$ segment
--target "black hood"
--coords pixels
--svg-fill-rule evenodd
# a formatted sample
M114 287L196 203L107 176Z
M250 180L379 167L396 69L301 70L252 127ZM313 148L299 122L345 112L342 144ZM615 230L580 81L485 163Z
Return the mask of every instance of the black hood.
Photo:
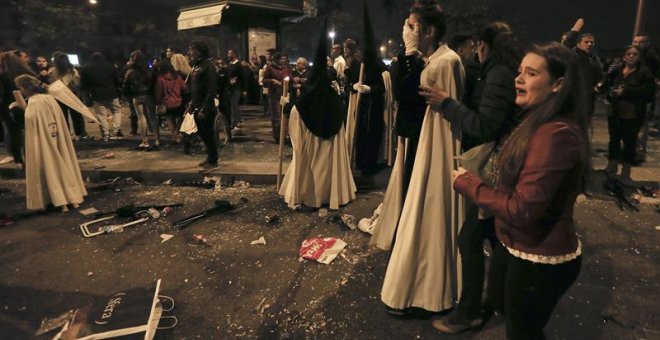
M343 123L343 115L344 107L340 97L332 86L331 81L328 75L327 64L326 42L327 30L327 20L321 32L312 71L306 83L303 85L302 92L295 104L301 118L309 130L318 137L327 139L338 133Z

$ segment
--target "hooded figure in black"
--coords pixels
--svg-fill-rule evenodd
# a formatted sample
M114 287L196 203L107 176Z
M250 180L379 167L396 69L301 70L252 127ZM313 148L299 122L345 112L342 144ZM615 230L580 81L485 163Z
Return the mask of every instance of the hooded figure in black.
M382 73L386 70L386 66L378 56L373 32L367 7L365 2L364 11L365 33L364 60L365 68L363 81L353 85L353 90L361 94L356 120L356 127L354 140L355 150L355 164L363 176L373 176L378 170L378 159L380 146L383 138L384 126L384 106L385 86Z
M279 194L283 196L289 207L294 208L303 204L310 207L320 207L328 203L330 209L337 209L355 199L356 186L353 180L343 124L343 116L344 108L340 97L333 87L327 71L325 46L327 33L327 22L320 37L311 75L303 86L301 94L294 102L281 101L287 111L290 109L289 120L289 133L293 149L293 158L285 175Z

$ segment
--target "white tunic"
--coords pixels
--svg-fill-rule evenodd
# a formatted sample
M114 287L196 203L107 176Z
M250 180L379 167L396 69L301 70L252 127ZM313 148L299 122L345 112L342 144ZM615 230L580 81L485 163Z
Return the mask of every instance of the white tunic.
M452 170L457 168L455 157L460 153L460 140L453 134L449 123L441 117L441 113L427 107L422 127L409 187L398 217L396 204L401 204L400 200L391 195L401 195L403 155L398 155L385 199L384 211L379 228L386 224L390 226L380 230L374 240L377 244L386 245L386 239L391 243L393 233L396 228L396 239L386 273L381 294L382 301L390 307L398 309L417 307L430 311L441 311L452 307L453 303L459 296L461 288L460 259L456 239L464 218L463 200L452 188ZM464 79L464 72L459 56L443 44L430 57L421 77L421 83L430 86L437 86L445 90L454 99L461 97ZM399 154L405 150L400 142ZM393 213L387 214L390 207Z
M283 196L286 203L292 208L299 204L303 204L312 207L319 207L328 203L330 209L337 209L355 199L356 188L351 171L345 134L343 125L338 133L327 139L323 139L315 135L306 127L294 105L289 118L289 132L293 148L293 156L292 161L288 168L282 183L279 194Z
M76 155L62 110L52 95L38 94L30 97L28 103L25 114L26 191L27 203L27 209L36 210L44 209L47 204L51 203L56 207L72 204L79 204L83 202L83 197L87 195Z

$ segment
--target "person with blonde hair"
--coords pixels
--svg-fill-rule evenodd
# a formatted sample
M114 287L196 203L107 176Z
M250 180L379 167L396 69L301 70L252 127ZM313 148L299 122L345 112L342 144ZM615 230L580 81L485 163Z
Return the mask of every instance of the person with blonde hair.
M184 80L189 76L192 71L190 64L190 62L188 58L182 54L177 53L172 55L170 61L175 71L177 71Z
M25 111L25 127L26 131L25 146L26 188L27 209L32 210L44 210L49 204L68 212L67 204L77 208L87 194L76 155L68 130L62 110L55 98L47 93L47 86L31 75L22 75L15 78L15 83L21 94L28 99Z

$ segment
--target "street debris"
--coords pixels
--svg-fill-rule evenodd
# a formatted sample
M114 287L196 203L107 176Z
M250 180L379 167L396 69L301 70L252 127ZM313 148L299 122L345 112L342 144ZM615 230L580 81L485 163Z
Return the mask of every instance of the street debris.
M87 274L88 277L90 277L94 275L95 274L91 271L90 270Z
M234 188L250 188L251 186L252 185L248 182L244 181L235 181L232 186Z
M208 240L204 235L199 234L195 234L193 237L194 240L198 243L208 247L212 247L211 243Z
M330 224L336 224L344 228L348 229L353 230L357 228L357 221L355 217L351 215L335 213L328 216L325 221Z
M207 217L217 213L222 213L227 212L234 209L230 202L226 200L215 200L213 208L207 209L198 213L192 215L177 221L173 223L174 227L175 227L181 230L187 228L191 224L196 221Z
M341 217L341 219L344 224L345 225L352 230L357 229L357 222L356 218L352 215L346 214L342 214Z
M174 183L172 179L168 179L161 184L163 185L173 185Z
M379 218L383 204L382 202L373 212L372 217L368 218L362 218L358 224L358 229L363 232L370 234L373 234L374 229L379 219Z
M250 244L253 245L266 245L266 241L264 237L263 236L258 239L251 242Z
M175 203L175 204L144 206L136 206L132 204L127 206L122 207L113 212L107 212L95 214L96 219L80 224L80 229L84 237L88 238L100 235L106 233L119 233L123 232L125 227L136 225L147 221L150 219L157 219L161 217L161 212L157 209L162 209L182 206L182 203ZM134 220L121 224L115 224L100 226L97 231L91 231L90 226L116 218L117 217L130 217Z
M92 207L89 208L80 210L79 209L79 213L85 216L86 216L98 213L98 210Z
M50 332L54 330L62 327L69 322L69 321L75 314L77 310L70 310L63 313L56 317L52 318L43 318L40 326L37 331L35 335L39 336Z
M280 216L276 215L278 214L272 214L274 215L270 215L266 216L265 221L267 223L272 224L279 223L281 220Z
M655 225L655 230L658 231L660 231L660 225L656 226Z
M162 239L161 243L163 243L169 240L175 236L171 234L161 234L160 237Z
M337 256L347 245L343 240L333 237L326 238L311 238L303 241L299 253L299 255L303 258L316 261L324 264L328 264L334 260Z
M329 215L329 211L327 209L323 208L321 208L320 210L319 208L318 216L321 218L325 218Z
M260 302L255 308L255 312L260 313L258 314L263 314L265 310L271 307L270 304L265 303L266 299L267 298L263 298Z
M111 152L105 154L100 158L105 159L111 159L115 158L115 154Z

